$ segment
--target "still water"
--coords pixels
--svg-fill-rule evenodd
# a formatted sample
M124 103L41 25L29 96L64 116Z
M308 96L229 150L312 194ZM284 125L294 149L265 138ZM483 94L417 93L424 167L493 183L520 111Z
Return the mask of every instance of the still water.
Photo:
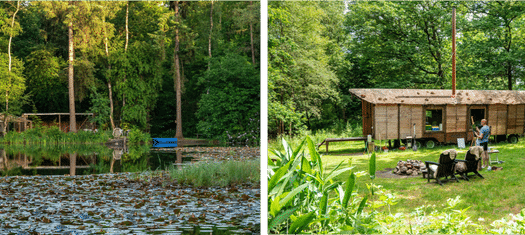
M0 146L0 233L30 234L34 233L89 234L97 233L112 234L165 234L247 234L258 233L260 228L260 188L226 187L202 188L188 187L169 182L155 182L150 178L136 179L137 174L150 170L162 170L172 166L181 166L201 161L217 161L255 159L259 157L259 148L195 147L187 147L175 149L152 149L148 146L134 146L127 148L117 148L94 144L90 145L44 145L40 146L8 145Z

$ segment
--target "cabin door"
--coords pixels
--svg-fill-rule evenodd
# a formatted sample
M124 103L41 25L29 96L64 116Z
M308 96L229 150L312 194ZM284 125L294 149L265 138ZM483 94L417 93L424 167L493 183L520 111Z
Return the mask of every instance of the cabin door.
M481 128L481 120L488 118L484 115L486 115L485 108L483 107L474 107L470 109L469 122L467 123L471 123L471 129L473 124ZM472 123L472 122L472 117L474 121L474 123Z

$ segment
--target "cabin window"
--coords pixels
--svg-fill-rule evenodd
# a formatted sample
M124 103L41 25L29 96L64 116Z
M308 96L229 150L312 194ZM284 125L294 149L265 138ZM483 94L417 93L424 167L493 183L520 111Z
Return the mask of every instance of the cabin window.
M443 131L443 113L442 109L429 109L427 110L426 111L426 124L425 129L427 132L436 131Z
M474 121L474 125L480 128L481 128L481 120L485 118L485 109L471 109L471 117L472 117ZM473 128L475 128L474 126Z

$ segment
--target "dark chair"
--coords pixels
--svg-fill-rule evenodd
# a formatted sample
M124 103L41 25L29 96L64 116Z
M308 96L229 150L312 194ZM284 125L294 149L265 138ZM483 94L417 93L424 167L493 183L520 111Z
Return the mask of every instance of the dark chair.
M456 163L455 159L457 154L456 150L452 149L448 150L442 152L439 159L439 163L429 161L425 161L425 164L428 171L427 178L429 183L431 178L436 179L439 184L443 185L440 179L444 177L447 179L450 175L450 179L453 179L459 182L455 175L455 169Z
M468 174L469 173L471 172L480 177L484 179L484 178L478 171L478 167L479 163L481 160L481 154L484 152L483 147L479 146L472 146L467 152L465 158L465 160L455 160L457 161L456 170L456 174L460 174L462 178L468 181L469 181Z

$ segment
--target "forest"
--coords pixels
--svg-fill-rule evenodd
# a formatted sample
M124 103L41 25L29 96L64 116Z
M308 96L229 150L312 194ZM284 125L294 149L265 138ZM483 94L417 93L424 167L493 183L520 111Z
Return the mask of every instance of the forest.
M316 131L329 129L333 130L346 125L360 126L361 114L361 102L347 91L351 88L382 88L451 89L452 27L452 10L456 7L456 42L457 89L494 90L518 90L524 88L523 77L524 73L523 58L525 54L525 3L517 1L494 2L414 1L379 1L368 2L354 1L336 2L268 2L268 129L270 138L282 135L295 135L305 130Z
M183 137L220 139L229 136L258 136L260 101L260 3L256 1L233 2L213 1L174 1L164 2L142 1L78 1L66 2L44 1L5 1L0 3L0 94L6 99L0 99L3 118L29 113L78 113L91 112L95 114L93 120L100 129L127 128L137 128L151 133L152 137Z

